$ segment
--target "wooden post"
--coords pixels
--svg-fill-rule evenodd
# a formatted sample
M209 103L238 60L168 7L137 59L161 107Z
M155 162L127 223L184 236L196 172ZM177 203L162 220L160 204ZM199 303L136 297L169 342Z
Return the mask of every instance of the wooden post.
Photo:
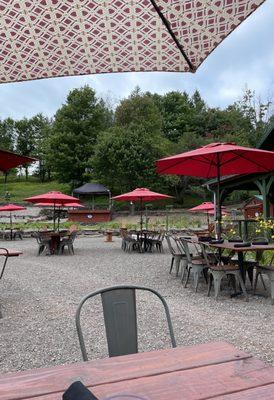
M112 238L113 234L113 232L111 231L107 231L106 234L106 240L104 241L109 242L113 242Z

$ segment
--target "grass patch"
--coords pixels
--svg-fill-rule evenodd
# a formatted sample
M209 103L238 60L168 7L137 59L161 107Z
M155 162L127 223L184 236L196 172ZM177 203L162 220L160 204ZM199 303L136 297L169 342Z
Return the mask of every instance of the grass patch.
M54 181L47 182L43 183L39 182L38 178L30 177L27 181L22 178L21 177L21 181L18 177L8 177L8 180L6 184L4 182L4 177L0 177L0 202L5 203L9 202L12 203L22 203L24 198L33 196L48 192L49 191L60 191L67 194L71 194L69 184L65 184ZM7 201L5 194L7 190L10 194L10 200Z

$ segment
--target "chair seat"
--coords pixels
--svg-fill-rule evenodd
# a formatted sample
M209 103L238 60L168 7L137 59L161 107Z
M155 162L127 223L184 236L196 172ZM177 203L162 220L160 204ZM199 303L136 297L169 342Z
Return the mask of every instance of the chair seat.
M235 271L239 270L239 266L235 264L228 264L226 265L219 265L211 266L210 269L214 271Z
M205 265L207 264L205 259L199 258L193 258L191 264L196 265Z

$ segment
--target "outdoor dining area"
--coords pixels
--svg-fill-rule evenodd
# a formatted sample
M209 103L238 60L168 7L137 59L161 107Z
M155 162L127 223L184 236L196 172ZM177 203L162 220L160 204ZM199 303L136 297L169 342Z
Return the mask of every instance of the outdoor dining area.
M47 175L67 185L63 192L51 190L41 194L42 180L38 190L20 197L22 204L1 204L0 212L6 213L5 227L0 235L4 247L0 248L0 256L4 261L0 269L0 306L1 330L0 353L0 400L243 400L274 399L273 331L274 279L274 244L271 235L226 237L223 218L230 211L223 205L222 178L258 174L268 175L261 186L265 204L274 185L274 152L241 146L227 141L239 129L239 143L245 143L238 118L231 136L225 119L215 127L219 109L204 118L203 111L207 106L196 93L190 96L191 112L189 119L182 113L174 125L172 110L180 106L174 100L176 92L166 100L166 109L156 94L151 95L159 102L160 117L144 103L143 126L129 114L126 101L118 119L114 111L114 100L109 113L93 89L91 98L77 94L84 108L73 108L74 98L70 91L71 105L65 103L48 124L51 142L34 132L35 141L39 142L40 166L47 168L48 159L57 158L65 166L59 172L52 163ZM216 47L266 0L189 1L143 0L137 1L30 1L3 0L0 13L2 54L0 58L0 83L18 82L41 79L111 73L154 72L168 73L195 72ZM188 214L202 213L203 227L195 231L190 226L180 230L147 226L144 216L145 204L160 200L173 202L176 191L169 181L185 177L203 179L208 191L202 204L192 203ZM86 179L104 179L103 168L99 171L98 153L105 159L105 152L98 145L100 137L107 144L112 135L119 143L108 146L118 154L111 166L123 155L128 163L140 159L143 175L136 171L134 181L129 167L126 184L118 177L112 187L113 170L109 166L106 173L111 191L107 189L109 208L103 213L96 213L93 200L89 210L72 213L73 224L60 223L62 212L83 207L78 198L68 195ZM125 228L121 222L117 237L108 226L97 235L83 235L74 223L77 214L88 223L104 218L110 221L112 201L136 203L140 216L139 226ZM28 204L49 210L48 221L24 237L14 223L12 212L23 211ZM0 170L5 176L6 185L8 171L38 160L0 149ZM192 123L193 115L206 120L206 130L200 133ZM158 121L167 108L171 109L169 122L157 127ZM136 151L135 157L122 146L125 136ZM32 92L43 93L38 103L46 106L46 86ZM211 91L216 90L206 69L202 72ZM60 95L69 87L58 83L53 93ZM43 158L46 148L54 144L57 152ZM225 61L221 55L220 70L225 62L233 64L235 60L231 53ZM174 90L183 90L185 83L176 78ZM239 111L236 103L227 109L237 116ZM147 152L142 152L141 142L147 135ZM64 177L68 163L76 173ZM218 92L234 92L223 83ZM77 192L95 193L84 185ZM153 180L157 174L166 176L156 184ZM27 100L21 107L25 114L29 113ZM64 139L65 135L75 146L71 150ZM150 184L152 189L169 193L159 193L141 186ZM154 170L146 170L145 162L154 165ZM153 84L165 91L165 82ZM185 152L167 156L176 148ZM109 89L115 86L114 81L107 81ZM111 120L120 120L119 125L111 125ZM193 150L194 143L206 144ZM166 140L178 134L178 141ZM183 122L185 136L180 136ZM13 268L6 268L11 258ZM220 82L226 81L225 70ZM255 132L251 122L250 135ZM18 134L13 142L20 142ZM129 91L123 82L123 91ZM65 157L67 147L71 154Z
M227 290L230 286L230 297L241 295L248 301L248 293L255 295L259 277L266 293L267 290L264 279L266 278L269 282L271 303L274 304L274 244L270 243L266 240L255 240L250 243L246 243L241 239L219 240L209 237L200 237L182 236L167 234L166 238L172 258L169 273L175 272L176 277L180 278L182 286L186 288L192 279L193 290L197 293L200 282L204 280L207 286L207 296L210 296L212 285L214 290L214 298L217 300L222 289ZM269 261L268 265L262 265L263 254L267 251L273 253Z

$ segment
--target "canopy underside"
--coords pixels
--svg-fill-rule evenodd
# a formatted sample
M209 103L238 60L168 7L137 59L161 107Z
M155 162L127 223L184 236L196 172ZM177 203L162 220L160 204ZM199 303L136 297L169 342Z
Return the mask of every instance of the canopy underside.
M265 0L149 0L0 0L0 83L22 81L42 78L99 73L137 71L194 71L224 38L228 35Z

